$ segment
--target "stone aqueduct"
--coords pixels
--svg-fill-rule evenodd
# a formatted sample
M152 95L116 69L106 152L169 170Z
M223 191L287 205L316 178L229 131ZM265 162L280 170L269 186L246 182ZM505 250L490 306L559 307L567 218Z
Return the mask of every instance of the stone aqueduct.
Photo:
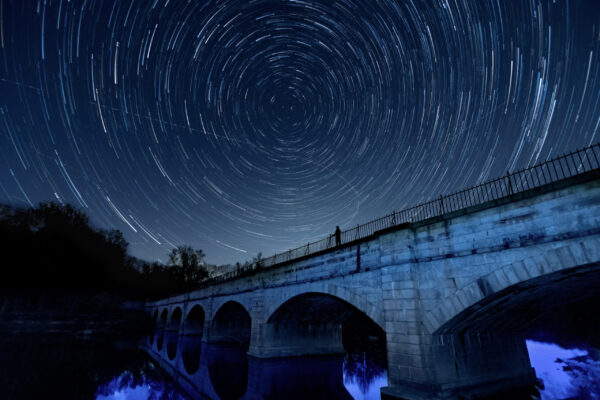
M560 182L428 220L377 233L363 240L246 276L211 285L189 293L146 304L147 312L154 316L157 329L149 347L193 383L194 352L187 351L191 342L249 342L248 356L263 358L336 353L342 352L342 321L354 314L368 317L385 332L388 366L388 386L381 390L384 397L413 399L456 398L490 394L531 383L534 376L521 334L527 326L544 312L593 294L600 285L600 175L597 170Z

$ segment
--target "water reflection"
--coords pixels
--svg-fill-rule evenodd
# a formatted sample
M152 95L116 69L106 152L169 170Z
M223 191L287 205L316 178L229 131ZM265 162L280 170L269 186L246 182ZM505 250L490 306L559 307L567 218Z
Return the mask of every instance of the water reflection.
M187 400L184 396L178 392L172 383L166 381L157 371L149 376L146 374L136 374L132 371L128 371L114 378L107 383L99 386L96 395L95 400L143 400L158 399L181 400Z
M542 343L527 339L527 344L531 365L535 368L537 377L541 380L543 387L540 391L541 400L584 399L600 399L600 361L597 350L582 347L567 349L552 343Z
M375 400L380 399L380 388L387 385L387 372L382 359L378 352L370 352L365 351L361 352L356 352L347 354L344 360L344 385L355 400Z
M19 400L23 399L48 398L87 400L134 400L167 399L177 400L212 399L346 399L375 400L380 398L380 388L387 384L385 357L378 348L380 344L366 348L351 348L346 356L327 356L296 358L259 359L246 356L246 349L238 346L210 345L202 342L200 336L181 336L178 341L175 359L169 361L166 342L161 351L157 350L156 336L152 342L147 338L143 346L147 351L137 350L137 342L119 342L108 340L85 341L58 336L36 336L0 337L0 399ZM528 340L527 345L531 362L541 383L541 400L578 399L600 399L600 358L597 350L583 345L563 348L555 344ZM157 358L155 362L148 358L146 351Z
M293 358L261 359L250 358L251 386L248 390L254 398L273 399L353 399L343 384L342 374L343 356L339 355L324 356Z
M195 372L180 371L176 367L178 358L169 361L165 350L157 351L156 346L146 348L171 373L182 375L175 379L183 386L191 399L204 398L228 400L233 399L346 399L375 400L380 399L380 389L387 384L387 370L384 344L376 340L359 343L355 346L349 346L347 355L264 359L260 359L246 356L246 348L242 346L209 344L201 342L201 338L182 336L180 340L181 347L188 360L183 365L195 362ZM564 349L554 344L526 341L532 365L543 384L541 391L541 400L576 399L600 399L600 360L589 348L575 349ZM194 350L194 354L186 352L185 348Z
M185 336L181 338L182 360L185 370L189 374L194 374L198 370L201 354L202 347L201 336L192 335L194 336Z
M191 399L213 399L217 400L244 399L349 399L374 400L380 399L380 388L387 384L385 345L378 341L369 341L366 345L358 343L345 355L340 355L263 359L247 356L247 346L231 344L209 344L202 341L201 336L181 335L179 341L181 352L173 360L165 349L160 350L148 340L144 348L164 370L168 371Z
M225 345L208 345L206 351L207 364L209 377L217 394L222 400L239 399L246 393L248 384L248 358L246 355L247 348L245 346Z
M178 340L179 338L178 333L173 331L167 331L164 335L164 339L166 343L167 353L168 356L170 360L172 360L176 357L177 351Z
M175 387L168 376L158 369L145 352L138 349L138 341L134 339L124 341L108 338L84 340L62 334L0 335L0 399L15 400L47 399L76 400L103 400L107 399L132 400L165 399L182 400L186 398Z

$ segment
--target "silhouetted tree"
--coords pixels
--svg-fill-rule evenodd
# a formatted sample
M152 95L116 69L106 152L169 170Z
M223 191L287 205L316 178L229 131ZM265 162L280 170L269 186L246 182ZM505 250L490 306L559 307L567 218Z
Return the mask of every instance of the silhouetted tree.
M31 309L38 303L67 304L72 292L92 299L99 295L108 293L122 297L139 299L162 298L190 288L207 277L207 271L204 267L204 253L189 246L180 246L169 254L170 266L146 262L127 255L128 244L121 231L97 229L91 226L87 214L71 206L47 202L33 208L22 208L0 205L0 254L2 258L0 265L0 291L15 293L33 300ZM61 300L53 301L64 297L67 303ZM51 291L55 295L46 297Z
M192 287L201 281L208 277L207 269L205 268L203 259L205 255L202 250L195 250L190 246L178 246L177 248L173 249L169 255L169 263L171 267L177 268L176 274L182 283L186 288Z

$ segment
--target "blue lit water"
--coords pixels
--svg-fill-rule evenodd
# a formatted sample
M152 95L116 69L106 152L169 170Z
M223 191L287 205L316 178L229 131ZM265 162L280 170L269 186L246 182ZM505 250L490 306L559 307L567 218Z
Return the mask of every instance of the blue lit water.
M138 349L134 343L83 341L70 339L44 338L36 337L0 338L0 399L13 400L34 399L121 400L191 400L174 385L169 376L159 369L145 352ZM527 341L531 362L544 387L540 390L542 400L584 399L600 399L600 361L598 351L582 345L567 350L555 344ZM380 388L387 383L386 371L379 358L365 352L356 352L339 361L328 361L329 369L337 365L342 371L328 371L342 383L329 393L341 393L340 389L348 393L342 397L364 400L380 399ZM287 361L286 371L290 371L314 368L315 361ZM222 370L219 374L205 377L222 382L212 382L217 386L231 384L235 379L227 379L227 370ZM247 373L252 376L252 368L261 368L261 364L249 363ZM281 393L285 393L285 386L292 383L281 379ZM231 376L235 375L235 371L229 370ZM213 357L220 357L213 350Z
M540 400L589 399L600 399L600 361L598 351L586 347L566 349L552 343L545 343L528 340L527 345L531 363L540 381ZM342 364L343 385L351 397L358 400L380 400L380 387L387 385L387 371L372 354L356 352L346 356ZM169 399L177 400L185 398L165 381L139 380L132 379L131 375L124 374L115 378L107 385L101 388L101 394L95 400L136 400ZM305 361L297 360L298 368L315 368L316 361L311 361L313 366L308 366Z
M170 380L165 376L146 377L148 376L135 377L130 371L125 371L120 375L115 377L108 382L99 386L95 396L95 400L150 400L157 399L186 400L186 397L179 392L170 382Z
M535 368L537 377L542 380L544 387L540 392L541 400L581 399L585 400L600 399L600 360L598 350L582 348L574 348L566 349L552 343L544 343L528 340L527 345L531 364Z

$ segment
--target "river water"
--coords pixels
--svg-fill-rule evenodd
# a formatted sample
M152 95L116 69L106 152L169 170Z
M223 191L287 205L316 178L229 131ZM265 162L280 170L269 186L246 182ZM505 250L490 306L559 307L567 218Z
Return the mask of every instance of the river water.
M123 342L112 340L83 340L55 335L21 335L0 337L0 399L9 400L28 399L127 400L194 400L179 390L172 380L135 341ZM201 360L197 368L206 371L200 379L205 379L212 392L204 394L209 398L233 399L241 397L249 391L260 392L267 384L272 398L298 399L335 398L370 400L380 399L379 389L387 383L385 356L377 342L353 348L346 356L319 357L304 359L281 359L274 361L264 361L246 357L242 348L204 345L199 353ZM583 345L565 349L555 344L527 341L530 359L543 386L540 392L542 400L575 399L600 399L600 362L596 351Z

